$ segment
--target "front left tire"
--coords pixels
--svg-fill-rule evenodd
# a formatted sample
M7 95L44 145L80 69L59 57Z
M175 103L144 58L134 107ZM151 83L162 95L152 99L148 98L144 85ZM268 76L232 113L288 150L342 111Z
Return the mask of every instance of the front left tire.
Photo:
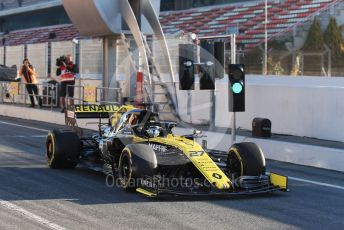
M152 148L147 145L143 144L130 144L125 147L122 152L119 160L118 167L118 177L121 187L126 190L131 191L135 190L136 188L140 186L141 180L147 176L153 176L156 172L158 166L157 163L157 159L155 153Z
M228 152L228 157L227 162L228 168L230 172L234 177L245 176L257 176L264 175L266 170L266 164L264 155L261 149L257 144L250 142L243 142L241 143L237 143L231 146Z

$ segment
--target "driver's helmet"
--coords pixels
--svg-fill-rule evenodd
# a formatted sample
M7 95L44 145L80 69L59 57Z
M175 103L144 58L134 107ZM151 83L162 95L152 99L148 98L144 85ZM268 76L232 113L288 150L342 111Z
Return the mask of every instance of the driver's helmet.
M153 126L149 127L146 131L149 137L151 137L151 138L160 136L160 134L161 128L157 126Z

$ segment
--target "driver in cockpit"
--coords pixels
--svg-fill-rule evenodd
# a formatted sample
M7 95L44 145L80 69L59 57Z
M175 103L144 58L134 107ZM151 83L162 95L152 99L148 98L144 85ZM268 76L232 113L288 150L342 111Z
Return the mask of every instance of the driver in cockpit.
M137 114L133 114L135 113L131 114L128 120L126 125L128 126L126 127L130 127L137 124L138 118Z

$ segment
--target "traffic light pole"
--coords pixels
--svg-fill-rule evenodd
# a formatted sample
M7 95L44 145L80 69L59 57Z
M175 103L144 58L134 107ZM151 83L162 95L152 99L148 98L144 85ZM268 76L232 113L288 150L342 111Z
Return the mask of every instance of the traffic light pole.
M231 42L231 64L236 64L236 36L235 34L231 34L230 38ZM236 114L237 113L233 112L232 117L232 122L231 128L232 126L231 133L231 145L235 144L236 140Z

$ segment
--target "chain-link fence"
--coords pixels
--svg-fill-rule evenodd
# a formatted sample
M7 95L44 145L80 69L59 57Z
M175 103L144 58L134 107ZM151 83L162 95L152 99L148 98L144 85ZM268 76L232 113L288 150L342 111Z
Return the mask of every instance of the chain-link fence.
M24 57L24 49L25 49L24 45L21 45L17 46L7 46L6 49L5 58L5 62L7 66L11 66L16 65L18 69L22 64Z
M46 82L41 84L35 84L38 89L38 94L30 94L28 91L26 86L34 84L29 83L13 82L0 82L0 103L23 105L27 105L30 104L30 96L33 96L35 101L38 106L40 99L42 103L41 106L46 107L52 108L59 107L59 101L60 97L59 90L59 84L55 83L50 83ZM75 93L73 97L67 97L67 103L73 100L73 104L117 104L121 103L123 99L122 88L95 87L97 86L87 86L69 85L68 88L72 88ZM107 98L106 95L112 95L111 101L103 99Z
M52 42L51 45L51 60L50 64L51 76L56 76L56 68L57 70L56 62L56 58L60 57L61 56L70 54L74 59L75 61L75 43L74 43L71 41L62 41L60 42Z
M281 40L278 46L271 42L268 43L267 61L267 75L286 76L344 76L344 65L333 69L333 61L331 55L331 50L326 50L326 46L323 51L314 52L299 50L288 50L289 40L283 39L285 40ZM237 48L237 63L245 64L247 74L261 75L264 74L264 43L252 49L248 50L243 49L240 45ZM178 38L173 35L169 35L167 38L167 42L169 49L174 72L176 75L178 72L179 64L178 60L179 56L178 49L178 44L193 43L188 38L188 36L183 36ZM157 45L153 42L154 57L155 63L163 75L168 73L166 65L161 57L162 54ZM221 40L226 41L225 64L224 68L227 69L227 65L231 62L231 49L226 38Z
M35 84L38 90L38 94L32 94L27 91L26 86L29 85L34 85L29 83L13 82L0 82L0 103L7 103L20 105L26 105L30 104L29 96L33 96L36 105L40 105L39 100L41 100L41 106L46 107L54 108L59 106L59 91L58 84L50 83Z
M47 43L14 46L9 46L0 49L0 64L5 64L8 66L16 65L20 67L25 56L29 58L36 71L38 77L40 81L44 81L49 76L56 77L56 66L55 59L62 55L72 54L74 61L78 61L80 74L82 79L101 80L103 72L103 45L101 40L97 39L91 39L89 40L80 40L79 45L77 45L72 42L52 42L51 45ZM312 52L299 49L288 49L291 43L287 38L277 38L280 39L279 46L273 43L269 42L267 52L267 75L306 76L344 76L344 56L338 57L333 61L332 49ZM237 50L237 61L246 65L246 74L253 74L262 75L264 72L264 56L265 58L264 44L261 44L253 49L247 49L239 47ZM118 80L124 80L130 71L130 61L124 46L118 39L117 43L116 56L116 63L109 63L116 66L116 75ZM177 75L179 67L178 58L179 58L178 49L179 44L191 42L185 36L181 38L176 38L175 35L167 35L167 43L171 57L173 72ZM168 74L168 68L160 51L159 45L153 40L151 45L155 64L162 75ZM225 69L230 60L230 48L226 40Z
M80 40L79 43L79 56L80 62L79 60L80 65L79 70L80 72L83 76L83 78L92 79L100 79L102 78L103 68L103 44L101 39L88 39L86 40Z
M28 44L27 47L27 56L31 63L33 63L37 77L38 78L43 79L47 78L48 70L48 44L46 43L40 43L38 44Z
M331 56L332 50L324 48L324 51L313 51L315 52L299 50L289 51L285 49L279 49L269 48L267 55L267 75L286 76L327 76L325 77L334 76L344 76L344 58L343 60L343 64L338 64L334 65L333 61L340 62L339 60L333 60L333 57ZM240 52L240 62L246 65L246 73L261 75L264 73L264 51L258 48L250 52Z

